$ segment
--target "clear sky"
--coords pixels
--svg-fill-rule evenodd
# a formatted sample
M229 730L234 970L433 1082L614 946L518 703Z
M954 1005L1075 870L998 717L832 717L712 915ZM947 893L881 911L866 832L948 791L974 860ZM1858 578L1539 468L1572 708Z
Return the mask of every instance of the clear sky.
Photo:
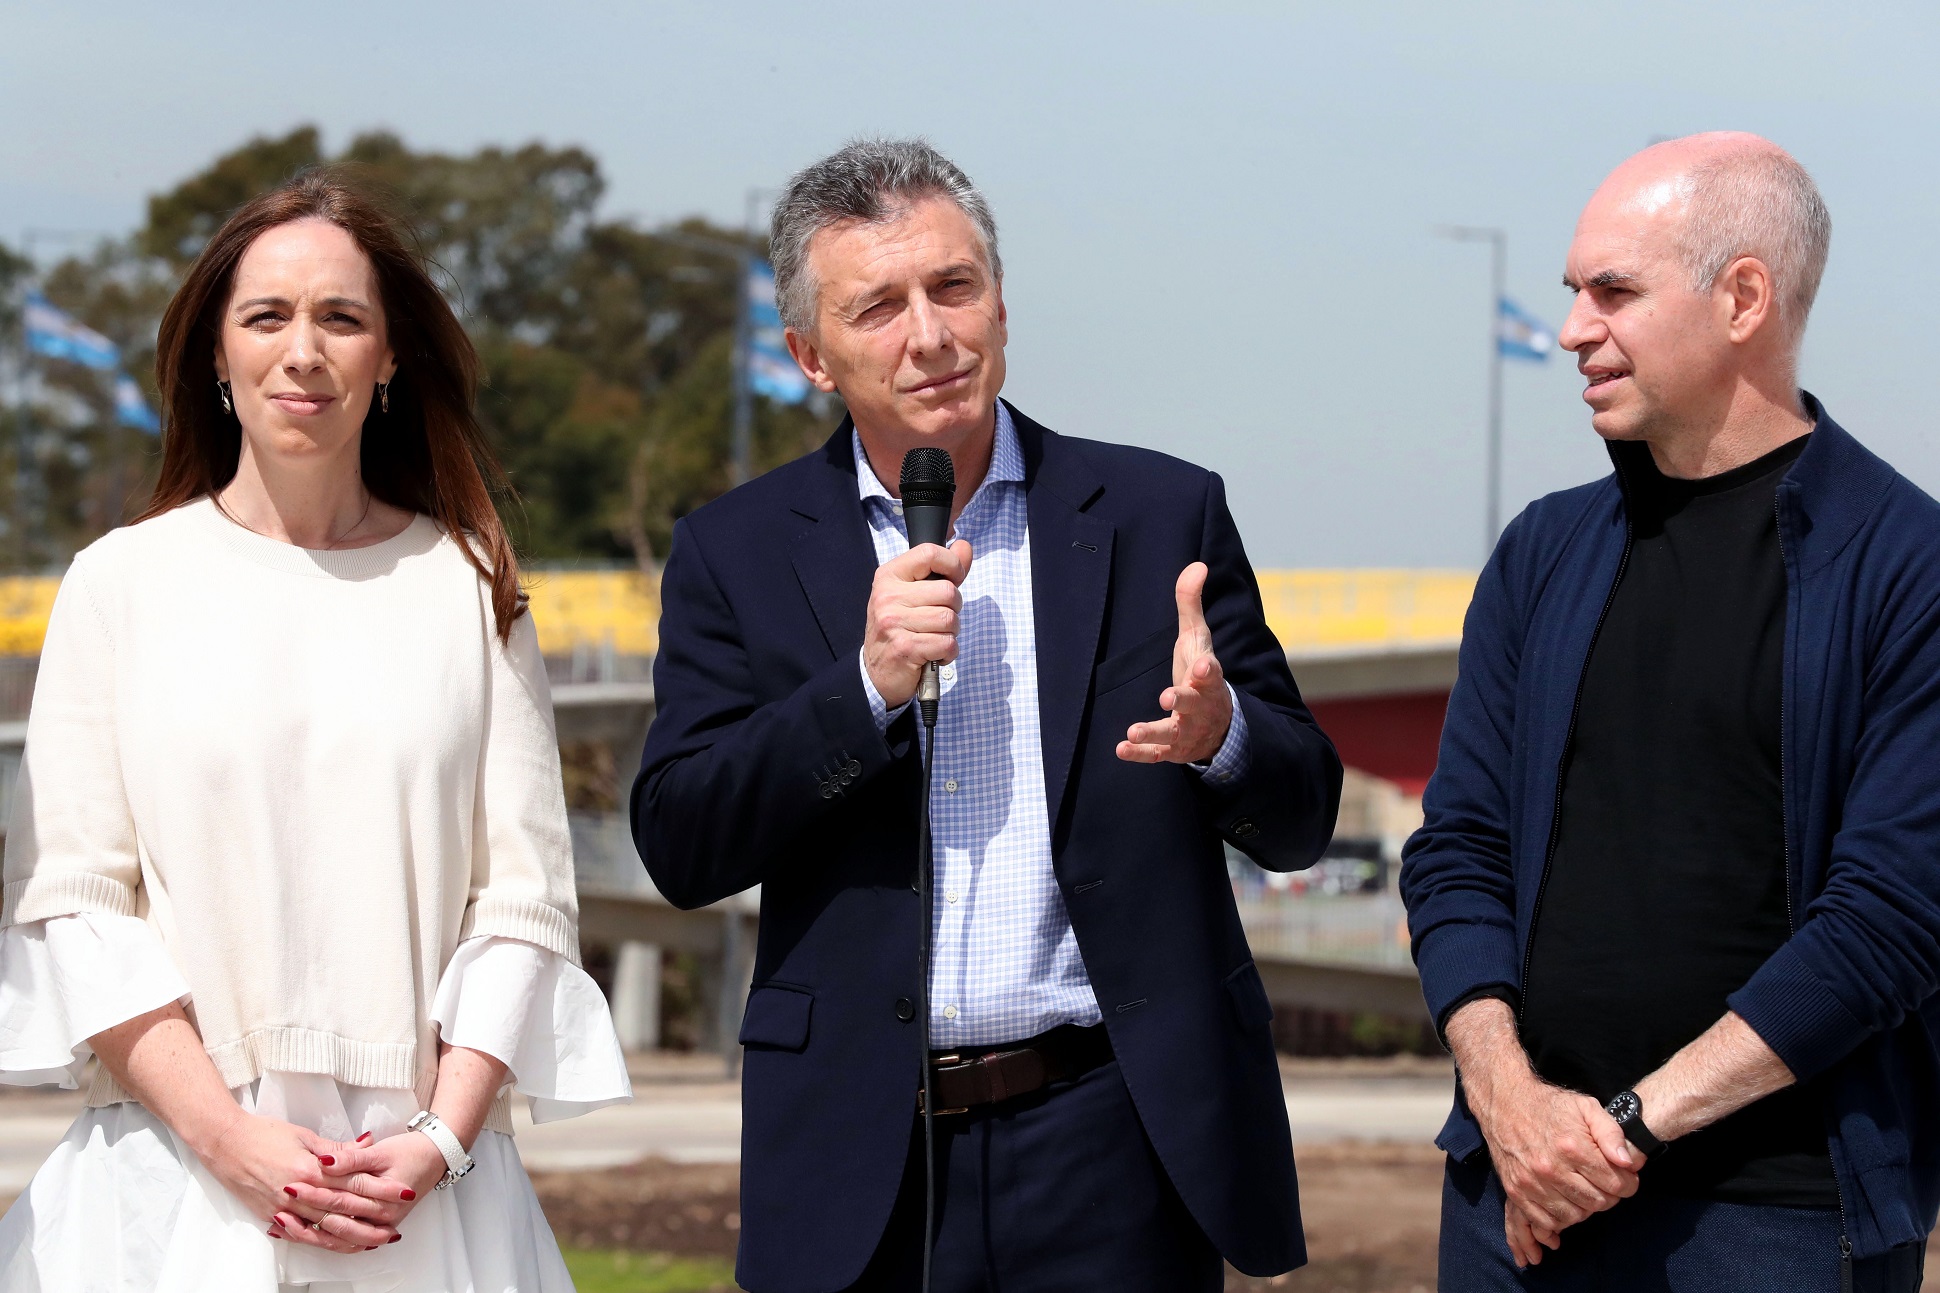
M1486 250L1434 238L1439 223L1496 224L1510 231L1510 294L1555 326L1568 306L1558 280L1576 211L1608 168L1655 137L1723 127L1760 131L1792 150L1819 179L1835 219L1832 258L1806 348L1806 383L1844 424L1930 491L1940 493L1940 442L1922 395L1936 323L1940 5L1633 0L1616 7L1535 3L989 3L917 7L862 3L452 3L340 0L326 6L108 1L62 5L0 0L0 237L15 242L26 229L124 232L139 220L144 199L252 135L318 122L333 147L365 127L392 127L414 145L459 150L535 139L590 148L610 179L606 212L654 222L696 212L738 223L747 195L858 133L925 133L990 194L1000 222L1012 319L1008 396L1056 430L1158 447L1220 469L1259 565L1477 565L1482 557L1483 438L1488 315ZM1608 471L1567 356L1507 372L1508 506Z

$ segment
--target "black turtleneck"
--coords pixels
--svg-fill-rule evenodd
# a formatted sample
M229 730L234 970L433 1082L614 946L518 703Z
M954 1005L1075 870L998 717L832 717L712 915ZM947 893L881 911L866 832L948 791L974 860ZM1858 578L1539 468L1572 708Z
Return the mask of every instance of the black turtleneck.
M1544 1078L1605 1100L1638 1082L1725 1015L1726 1001L1790 935L1780 792L1781 694L1786 587L1775 510L1777 484L1810 438L1800 437L1754 462L1695 482L1662 476L1646 453L1625 458L1620 472L1632 534L1628 559L1589 658L1565 769L1554 853L1536 917L1522 1019L1523 1041ZM1643 1188L1654 1192L1767 1204L1831 1207L1836 1201L1820 1104L1810 1088L1782 1091L1680 1141L1642 1172Z

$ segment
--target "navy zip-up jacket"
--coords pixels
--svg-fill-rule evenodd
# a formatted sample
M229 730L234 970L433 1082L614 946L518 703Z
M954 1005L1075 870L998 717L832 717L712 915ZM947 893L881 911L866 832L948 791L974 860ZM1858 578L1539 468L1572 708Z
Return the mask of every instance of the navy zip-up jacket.
M1781 727L1781 780L1791 936L1728 1002L1802 1081L1820 1079L1845 1231L1861 1259L1928 1236L1940 1205L1940 712L1940 506L1843 430L1806 394L1815 433L1778 487L1776 509L1787 587ZM1613 476L1536 501L1508 527L1482 574L1469 609L1436 771L1424 795L1424 824L1405 847L1401 884L1426 1001L1437 1022L1469 992L1499 984L1520 991L1554 840L1562 774L1586 662L1631 546L1622 486L1625 469L1649 451L1642 443L1612 443ZM1436 1143L1459 1159L1484 1151L1484 1139L1458 1088L1454 1110Z

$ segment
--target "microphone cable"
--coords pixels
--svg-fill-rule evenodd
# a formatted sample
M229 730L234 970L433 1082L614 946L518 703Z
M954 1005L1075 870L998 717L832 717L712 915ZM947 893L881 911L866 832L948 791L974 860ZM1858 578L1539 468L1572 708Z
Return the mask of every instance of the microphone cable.
M929 982L933 947L933 859L930 803L934 768L935 734L940 695L937 663L926 664L918 691L918 707L923 729L921 793L918 836L917 887L922 921L919 949L918 1010L920 1015L921 1079L925 1174L925 1199L921 1267L921 1293L930 1293L937 1187L935 1168L934 1123L936 1102L933 1081Z
M941 691L939 665L932 660L922 670L916 697L922 726L922 767L918 827L918 850L915 885L921 911L917 1007L922 1022L918 1032L925 1171L925 1198L920 1287L923 1293L930 1292L937 1200L934 1130L935 1105L930 998L930 977L934 932L932 811L931 798L935 748L935 734ZM954 463L946 450L931 445L908 449L902 464L899 487L907 541L912 549L924 543L947 544L955 484Z

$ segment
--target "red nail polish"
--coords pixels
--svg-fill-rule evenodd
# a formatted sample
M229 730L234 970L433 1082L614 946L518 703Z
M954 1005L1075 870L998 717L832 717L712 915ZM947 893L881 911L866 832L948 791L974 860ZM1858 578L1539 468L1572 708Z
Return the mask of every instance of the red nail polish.
M279 1239L283 1237L283 1232L277 1227L271 1227L266 1232L269 1237Z
M329 1155L318 1155L318 1161L325 1166L330 1166L334 1165L334 1157Z
M395 1243L401 1240L402 1236L403 1235L399 1234L394 1236L386 1243Z
M293 1198L297 1197L297 1192L293 1187L285 1186L284 1191L286 1194Z
M405 1201L414 1201L417 1196L414 1190L406 1187L401 1190L401 1198Z
M372 1133L367 1131L358 1136L355 1140L359 1143L373 1139L372 1138Z

